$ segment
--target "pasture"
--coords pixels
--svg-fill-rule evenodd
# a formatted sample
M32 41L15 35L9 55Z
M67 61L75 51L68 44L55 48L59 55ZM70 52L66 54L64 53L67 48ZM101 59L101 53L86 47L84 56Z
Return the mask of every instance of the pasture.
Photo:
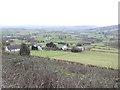
M118 54L116 53L103 52L93 51L85 51L81 53L75 53L64 51L31 51L31 55L35 56L48 57L52 59L56 59L75 62L81 63L86 65L90 64L88 65L93 65L97 66L110 68L117 69L118 69Z

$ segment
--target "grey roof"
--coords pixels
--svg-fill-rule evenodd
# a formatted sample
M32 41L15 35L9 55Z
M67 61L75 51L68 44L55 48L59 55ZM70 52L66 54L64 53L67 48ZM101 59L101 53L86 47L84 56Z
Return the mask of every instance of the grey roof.
M8 50L19 49L20 49L20 45L11 45L7 46Z
M90 44L92 42L84 42L84 44Z

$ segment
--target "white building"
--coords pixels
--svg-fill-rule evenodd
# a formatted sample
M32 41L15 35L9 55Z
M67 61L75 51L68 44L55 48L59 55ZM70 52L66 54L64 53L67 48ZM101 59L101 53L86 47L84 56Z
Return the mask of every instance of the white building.
M36 44L31 46L33 47L30 49L37 50L42 50L42 47L40 45Z
M38 50L42 50L42 47L40 46L38 46Z
M20 45L8 45L10 46L6 46L5 51L10 51L8 52L13 51L20 51Z
M62 49L63 51L64 49L64 51L68 49L68 47L67 46L63 46Z
M78 47L80 46L76 47L77 48L82 50L83 51L86 49L83 47Z

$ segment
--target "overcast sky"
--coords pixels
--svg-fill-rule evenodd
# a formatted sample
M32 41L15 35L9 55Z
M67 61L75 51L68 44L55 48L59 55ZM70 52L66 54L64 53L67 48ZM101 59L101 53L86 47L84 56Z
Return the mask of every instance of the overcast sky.
M0 25L4 26L9 25L89 25L106 26L118 24L118 1L120 1L120 0L0 0Z

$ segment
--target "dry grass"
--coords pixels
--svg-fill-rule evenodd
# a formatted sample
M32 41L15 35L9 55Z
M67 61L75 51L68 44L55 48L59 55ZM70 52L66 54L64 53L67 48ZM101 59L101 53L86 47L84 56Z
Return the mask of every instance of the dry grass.
M54 60L49 60L49 58L45 58L30 56L21 56L12 54L8 54L4 53L2 57L3 59L3 70L2 74L3 82L3 88L113 88L113 87L117 88L117 82L116 80L118 77L117 73L118 74L117 70L115 70L103 69L98 67L94 67L86 66L81 64L77 64L61 61Z

